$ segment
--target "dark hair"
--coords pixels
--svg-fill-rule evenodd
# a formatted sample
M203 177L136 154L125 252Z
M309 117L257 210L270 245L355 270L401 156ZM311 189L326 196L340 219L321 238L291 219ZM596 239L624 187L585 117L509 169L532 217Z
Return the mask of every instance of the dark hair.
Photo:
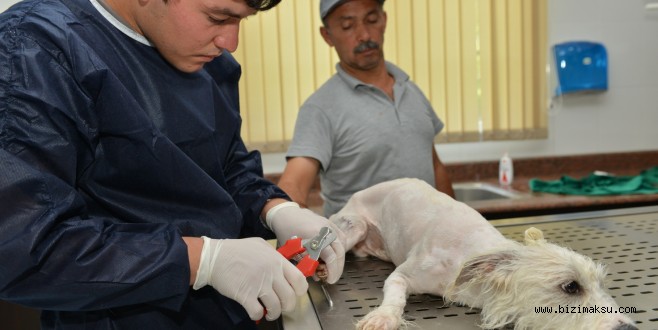
M270 9L274 7L279 4L281 0L245 0L247 5L251 8L261 11L265 11Z
M274 7L279 4L281 0L245 0L245 2L250 8L255 9L259 11L265 11L270 9ZM168 3L169 0L163 0L164 4Z

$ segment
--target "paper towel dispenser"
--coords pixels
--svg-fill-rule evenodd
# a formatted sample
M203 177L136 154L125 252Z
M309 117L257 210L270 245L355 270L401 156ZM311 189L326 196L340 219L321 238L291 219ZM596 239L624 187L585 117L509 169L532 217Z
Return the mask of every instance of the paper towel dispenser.
M555 70L557 77L557 85L555 91L556 97L563 94L589 91L605 91L608 87L607 53L605 47L600 43L584 41L574 41L557 44L552 48L555 62Z

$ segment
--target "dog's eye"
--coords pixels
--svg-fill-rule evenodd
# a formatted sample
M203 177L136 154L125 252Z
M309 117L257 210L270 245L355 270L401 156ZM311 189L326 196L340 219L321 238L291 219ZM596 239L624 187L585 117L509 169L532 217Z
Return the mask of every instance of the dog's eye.
M575 281L571 281L571 282L564 284L561 287L563 291L569 294L575 294L579 293L581 288L580 287L579 283Z

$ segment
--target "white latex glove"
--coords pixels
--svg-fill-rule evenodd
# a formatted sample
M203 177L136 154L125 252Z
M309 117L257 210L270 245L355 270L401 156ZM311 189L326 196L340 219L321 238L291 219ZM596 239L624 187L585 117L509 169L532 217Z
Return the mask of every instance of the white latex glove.
M345 255L345 240L344 235L340 229L328 220L308 209L300 208L298 204L293 202L285 202L270 209L266 215L266 224L276 235L279 245L281 245L294 236L304 239L313 237L317 235L322 227L329 227L336 233L337 239L322 251L320 257L326 265L326 269L328 273L327 282L331 284L337 282L341 275L344 267ZM316 281L318 276L313 276Z
M197 277L193 285L193 289L199 289L207 285L211 286L223 295L236 301L244 307L252 320L261 320L264 314L263 305L267 310L266 319L271 321L278 318L282 311L289 312L294 309L296 302L296 296L300 296L306 293L308 289L308 284L305 277L291 262L287 260L268 243L261 238L231 239L218 240L202 237L204 241Z

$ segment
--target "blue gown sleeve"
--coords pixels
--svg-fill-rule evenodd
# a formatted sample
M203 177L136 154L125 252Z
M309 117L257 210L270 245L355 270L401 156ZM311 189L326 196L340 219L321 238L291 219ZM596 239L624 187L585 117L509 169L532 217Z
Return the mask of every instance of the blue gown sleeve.
M79 84L82 79L64 65L58 53L41 45L29 38L16 38L22 31L0 31L0 114L0 299L40 309L63 310L95 310L142 303L173 309L179 308L188 294L190 274L186 247L177 229L166 223L129 223L113 217L90 214L81 192L76 185L78 176L95 155L87 139L95 134L83 113L73 110L93 108L93 100Z
M264 178L260 153L256 151L248 151L240 135L238 129L230 146L224 175L228 189L243 215L245 222L241 235L243 237L258 236L266 238L274 238L273 234L263 226L260 220L260 213L264 205L269 199L280 198L290 200L286 193L278 187ZM241 73L241 68L230 53L221 55L221 60L209 65L206 69L215 80L222 91L233 104L230 108L239 111L239 98L238 83ZM234 113L240 123L239 113Z

